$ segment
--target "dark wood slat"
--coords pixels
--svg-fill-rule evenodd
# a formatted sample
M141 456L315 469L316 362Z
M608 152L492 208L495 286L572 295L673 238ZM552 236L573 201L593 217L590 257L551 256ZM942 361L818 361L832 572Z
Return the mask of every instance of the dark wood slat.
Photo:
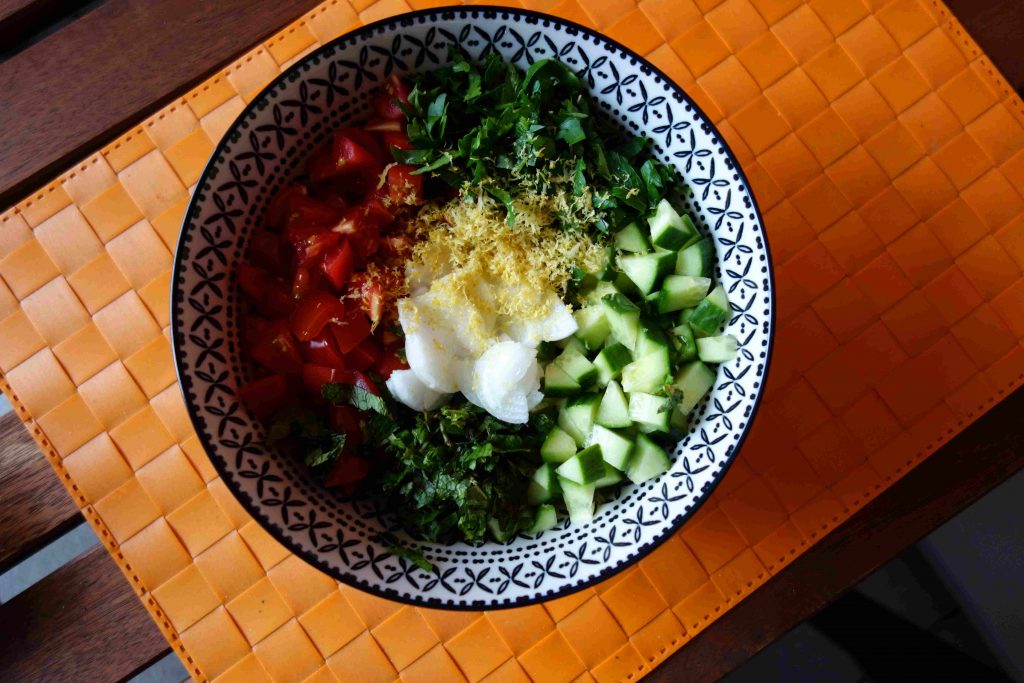
M151 664L168 651L167 643L105 549L98 546L0 607L0 678L7 682L52 680L97 681L119 680Z
M1024 39L1024 4L1019 0L946 0L946 4L1005 77L1014 89L1020 92L1024 89L1024 56L1021 52L1021 44Z
M26 429L13 412L0 418L0 570L4 569L68 530L82 520L80 513Z
M62 17L88 4L87 0L0 0L0 59L5 51L31 40L33 36L45 27L60 21Z
M647 680L654 682L713 681L737 667L774 640L830 603L851 587L1024 467L1024 388L1003 401L848 520L817 543L782 572L722 616L655 671Z
M93 150L207 77L249 48L317 4L317 0L177 0L173 2L153 2L149 0L111 0L0 64L0 110L3 114L4 135L0 136L0 208L14 202L87 153Z

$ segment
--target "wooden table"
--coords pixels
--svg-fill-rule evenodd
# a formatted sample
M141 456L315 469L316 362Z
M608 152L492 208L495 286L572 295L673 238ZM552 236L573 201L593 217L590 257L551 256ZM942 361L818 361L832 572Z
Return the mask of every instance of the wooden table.
M0 73L0 207L11 204L67 166L173 99L313 6L319 0L181 0L159 3L149 0L0 0ZM647 680L713 680L736 667L798 623L808 618L894 556L1024 467L1024 390L1018 390L808 551L785 570L716 621L655 672ZM0 607L0 680L67 678L105 680L126 678L167 654L170 649L104 549L99 546ZM83 520L15 414L0 418L0 570L6 569ZM1019 48L1024 29L1024 3L1020 0L946 0L948 4L1019 93L1024 87L1024 57Z

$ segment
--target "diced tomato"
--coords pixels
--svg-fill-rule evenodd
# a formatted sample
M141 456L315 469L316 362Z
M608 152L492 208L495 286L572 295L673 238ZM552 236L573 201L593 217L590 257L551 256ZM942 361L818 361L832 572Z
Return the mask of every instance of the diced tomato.
M393 205L415 205L421 203L423 196L423 176L413 174L417 167L404 164L395 164L388 167L386 183L388 190L388 197Z
M342 369L347 367L333 334L326 328L307 342L299 342L304 358L310 363Z
M404 150L414 149L406 133L403 131L401 132L383 132L382 139L386 149L390 152L392 147Z
M400 120L375 119L365 123L365 130L370 132L381 133L403 132L403 122Z
M348 353L367 337L371 334L371 326L364 312L357 307L348 307L344 318L340 324L331 325L329 329L334 335L342 354Z
M380 392L376 385L365 373L355 370L340 370L335 373L335 382L342 384L354 385L364 389L372 394L376 396L380 396Z
M270 376L252 381L237 388L239 397L252 411L260 419L264 419L270 416L284 405L288 398L288 389L287 382L282 375L271 375Z
M292 284L292 295L294 299L304 299L314 288L314 283L310 271L302 265L296 268Z
M325 478L324 482L326 487L342 487L349 488L363 479L369 474L370 468L368 461L362 457L354 456L343 457L335 463L332 469Z
M335 208L321 201L305 195L298 195L290 198L288 211L285 221L285 228L307 228L315 226L326 227L335 224L340 214Z
M308 391L316 397L322 397L322 388L324 384L333 383L337 381L338 372L343 372L337 368L319 365L311 363L308 363L302 366L302 374L303 384Z
M264 221L267 226L273 229L280 229L284 224L292 208L292 202L296 197L307 195L307 188L303 185L293 185L282 188L273 198L268 205Z
M254 264L273 272L279 272L284 262L282 256L282 243L278 235L267 230L259 230L254 234L250 253L250 257Z
M353 294L357 295L360 306L370 318L372 328L379 323L383 313L384 300L383 291L380 283L370 278L368 274L364 272L355 274L351 280L350 289Z
M262 339L270 323L269 321L256 315L246 315L243 317L242 332L242 337L246 347L249 348Z
M362 443L363 437L361 422L363 417L361 412L352 406L348 405L335 405L330 407L329 416L329 423L332 429L346 435L346 446L357 446Z
M272 280L268 272L261 268L248 264L241 264L238 269L238 280L239 286L254 302L261 302L264 298L268 284Z
M295 262L297 267L312 267L315 261L332 247L338 243L341 238L340 234L324 227L307 226L288 228L287 237L293 248L295 255Z
M396 75L392 74L388 77L383 86L372 98L372 105L375 111L380 117L390 120L401 120L405 116L401 105L409 105L408 98L410 90L407 84Z
M340 244L333 247L324 254L322 265L323 272L336 291L340 291L349 280L352 274L354 266L354 255L348 240L341 240Z
M291 329L297 338L303 341L308 341L321 333L328 324L333 321L341 321L345 319L346 308L343 302L337 297L323 290L316 290L300 302L290 318Z
M379 357L373 367L377 374L384 378L385 380L390 378L392 373L397 370L408 369L409 367L408 363L401 358L398 354L392 351L384 351Z
M386 163L387 158L383 149L373 135L372 135L364 128L346 127L339 130L335 135L343 135L348 137L361 146L371 154L381 167Z
M388 262L400 260L404 263L409 256L414 243L412 237L408 235L388 235L381 238L380 252L383 259Z
M403 340L401 336L389 330L378 330L377 336L378 336L381 343L385 348L393 348L401 345Z
M381 168L381 162L375 154L358 142L352 134L339 133L334 136L331 148L328 153L321 153L313 157L308 168L311 180L318 182L341 174L356 173L373 174Z
M381 201L377 196L370 196L358 207L367 223L379 227L385 227L391 224L394 220L394 215Z
M264 296L258 307L261 312L268 317L273 318L285 317L291 314L295 306L295 299L292 295L292 287L280 283L275 280L267 283Z
M281 319L272 322L268 325L262 338L252 347L251 354L254 360L273 372L282 375L297 374L302 372L302 360L301 355L287 320Z
M372 367L380 356L381 350L379 346L372 337L367 337L356 347L346 354L345 358L348 367L354 370L364 371Z

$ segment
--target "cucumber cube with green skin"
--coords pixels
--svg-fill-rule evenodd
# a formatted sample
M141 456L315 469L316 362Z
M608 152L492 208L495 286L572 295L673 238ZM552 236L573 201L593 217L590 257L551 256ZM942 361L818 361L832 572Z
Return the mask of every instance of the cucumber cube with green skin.
M556 426L551 429L541 447L540 451L542 459L546 462L559 464L571 458L576 452L577 448L577 444L573 436L568 433L560 427Z
M527 531L528 534L535 535L550 530L556 527L558 522L556 509L553 505L545 503L538 506L535 512L533 525Z
M714 334L731 316L731 308L724 287L719 283L707 296L704 300L699 303L687 321L695 333L699 332L708 335Z
M600 347L610 332L610 325L605 315L603 306L597 305L592 305L580 309L573 313L579 328L575 334L575 338L580 339L588 350L594 350Z
M732 335L717 336L702 338L696 340L697 349L700 360L706 363L721 363L731 361L738 353L738 340Z
M666 199L662 199L657 206L654 214L648 218L649 228L653 244L664 249L676 251L681 248L698 234L696 229L688 215L680 216Z
M593 519L595 509L594 494L595 486L591 485L581 485L566 479L559 481L562 490L562 494L571 523L586 523Z
M556 475L554 466L549 463L544 463L535 472L528 487L527 494L527 500L529 504L534 505L547 502L560 493L560 486Z
M544 380L544 394L548 396L568 396L578 394L581 390L580 384L571 377L559 366L553 362L547 365L545 369Z
M487 526L496 542L501 543L505 543L514 535L511 529L502 528L499 521L496 518L492 517L488 519Z
M585 444L593 427L601 399L600 394L584 394L568 401L564 409L568 418L577 429L582 438L578 442L581 446ZM576 434L569 433L576 439Z
M635 450L630 462L625 471L627 477L635 484L641 484L668 471L671 466L671 462L665 451L645 435L641 434L637 437Z
M713 386L716 378L715 372L702 362L698 360L684 365L677 373L674 380L674 386L682 393L682 397L676 404L676 410L683 415L688 415Z
M603 476L594 482L593 483L594 489L599 489L620 484L625 478L624 474L615 468L605 463L605 470Z
M688 324L689 317L694 313L695 308L687 308L680 311L678 319L679 324Z
M632 355L628 349L620 343L616 342L604 348L595 359L594 364L598 371L598 385L604 386L621 375L621 370L633 360Z
M697 306L707 294L710 288L711 282L709 278L684 275L670 275L665 278L658 296L658 311L662 314Z
M608 295L601 299L610 329L611 336L628 349L634 348L639 330L640 309L620 293Z
M579 448L584 446L589 435L579 429L568 414L566 406L563 406L559 412L557 423L559 428L572 437Z
M555 346L562 351L572 350L581 355L586 356L587 354L587 349L584 343L580 339L573 335L554 342Z
M595 419L595 423L609 428L623 428L631 426L632 422L628 413L628 401L620 386L616 381L612 380L608 384L600 403Z
M604 475L605 464L601 454L600 446L592 445L577 453L574 457L558 466L556 470L558 477L583 485L592 484Z
M670 342L668 337L663 331L651 324L642 321L635 348L634 359L659 351L670 349Z
M596 383L598 375L596 368L577 348L567 348L553 363L566 373L569 378L585 389Z
M590 437L590 443L600 446L602 457L607 464L619 470L624 470L628 464L634 448L634 442L630 437L599 425L595 425Z
M629 414L632 421L636 423L642 432L661 431L668 431L669 425L671 402L667 397L654 395L647 393L637 392L629 395Z
M626 273L620 270L616 270L612 282L617 292L621 293L630 298L637 298L643 295Z
M677 342L677 349L680 360L691 360L697 357L697 348L695 339L691 328L687 323L683 323L673 329L672 332Z
M678 275L686 275L709 278L712 276L714 265L714 247L709 239L703 238L679 251L674 272Z
M639 227L636 222L631 222L614 236L614 244L617 250L635 253L646 253L651 249L647 239Z
M670 379L671 366L668 348L662 348L638 358L623 369L622 374L622 387L624 391L631 394L637 392L647 393L651 394L661 390Z
M620 293L611 281L602 281L597 283L594 289L587 293L584 298L584 302L589 306L600 306L602 298L606 295Z
M646 296L656 289L663 277L671 273L674 269L676 257L673 251L647 254L622 256L618 260L618 266L626 274L642 295Z

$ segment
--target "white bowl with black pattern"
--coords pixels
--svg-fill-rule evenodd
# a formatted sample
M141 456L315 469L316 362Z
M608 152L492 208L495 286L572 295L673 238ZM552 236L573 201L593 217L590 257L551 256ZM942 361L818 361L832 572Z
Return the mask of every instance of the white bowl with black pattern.
M658 70L624 47L583 27L539 13L495 7L460 7L414 12L378 22L348 34L304 57L253 99L226 133L199 181L187 213L176 254L172 285L173 344L180 383L191 420L216 469L247 511L287 548L341 582L393 600L440 608L474 609L518 606L562 596L595 583L632 564L674 533L707 497L737 454L763 393L775 325L771 265L763 224L748 182L716 129L689 97ZM263 428L238 399L235 388L252 377L252 368L238 351L240 298L235 276L269 198L300 169L306 157L335 129L367 118L369 93L392 71L402 74L428 70L445 62L452 43L477 60L494 50L523 68L538 59L557 57L578 73L608 116L632 132L651 137L655 156L674 167L694 191L688 209L716 245L716 278L726 286L734 311L726 331L740 339L740 357L720 367L715 387L694 414L690 431L673 451L671 471L645 484L626 486L615 501L601 505L593 521L479 547L415 542L399 534L404 543L419 550L436 567L431 573L392 553L375 536L395 525L370 502L339 497L312 480L305 466L263 446Z

